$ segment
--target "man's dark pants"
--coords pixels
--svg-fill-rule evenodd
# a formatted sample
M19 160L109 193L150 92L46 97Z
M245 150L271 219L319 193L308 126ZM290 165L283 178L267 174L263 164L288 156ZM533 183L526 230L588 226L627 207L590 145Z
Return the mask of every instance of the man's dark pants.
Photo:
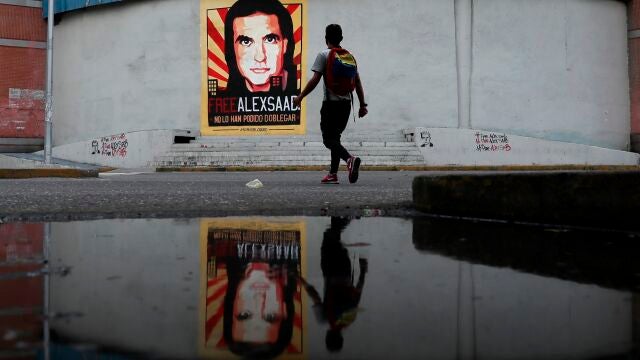
M345 130L349 119L351 108L351 102L347 100L342 101L324 101L321 110L321 120L320 125L324 144L331 152L331 164L330 173L334 174L338 172L340 159L347 161L351 156L347 150L342 145L340 141L342 132Z

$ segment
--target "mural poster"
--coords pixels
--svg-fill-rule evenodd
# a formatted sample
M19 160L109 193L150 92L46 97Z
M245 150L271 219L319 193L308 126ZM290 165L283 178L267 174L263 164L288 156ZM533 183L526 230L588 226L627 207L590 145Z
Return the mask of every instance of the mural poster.
M304 134L306 129L304 112L293 104L293 98L299 93L303 81L303 66L306 62L304 34L306 0L201 0L201 46L202 52L201 135L267 135Z
M201 272L202 276L200 302L200 356L210 358L268 358L303 359L305 354L304 327L306 323L303 305L306 298L298 278L303 276L304 263L305 223L299 219L229 218L203 219L201 223Z

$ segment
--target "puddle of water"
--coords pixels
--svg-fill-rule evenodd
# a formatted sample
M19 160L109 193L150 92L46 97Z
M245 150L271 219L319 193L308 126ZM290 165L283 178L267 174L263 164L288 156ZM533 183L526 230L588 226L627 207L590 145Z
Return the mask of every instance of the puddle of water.
M255 357L363 359L468 358L549 359L636 356L640 335L640 267L636 234L537 228L425 218L406 219L375 217L356 219L321 217L236 217L232 218L107 220L40 224L0 224L0 357L56 359L99 356L118 359L153 357L182 359Z

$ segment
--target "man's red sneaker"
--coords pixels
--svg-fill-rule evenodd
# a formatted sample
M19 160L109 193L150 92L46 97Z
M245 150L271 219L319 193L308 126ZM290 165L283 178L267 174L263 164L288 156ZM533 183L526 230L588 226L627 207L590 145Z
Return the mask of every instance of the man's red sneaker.
M339 184L337 174L332 174L330 173L324 177L321 181L322 184Z
M358 180L360 163L361 163L361 159L358 157L353 157L353 156L347 160L347 167L349 175L349 181L350 183L354 183Z

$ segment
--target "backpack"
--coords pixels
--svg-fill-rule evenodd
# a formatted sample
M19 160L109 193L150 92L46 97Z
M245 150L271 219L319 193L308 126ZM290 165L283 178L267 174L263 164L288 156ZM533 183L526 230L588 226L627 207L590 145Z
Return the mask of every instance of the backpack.
M351 93L355 88L355 80L358 73L356 61L353 55L345 49L339 48L332 48L328 56L327 60L325 78L325 83L328 90L335 95L344 96Z

